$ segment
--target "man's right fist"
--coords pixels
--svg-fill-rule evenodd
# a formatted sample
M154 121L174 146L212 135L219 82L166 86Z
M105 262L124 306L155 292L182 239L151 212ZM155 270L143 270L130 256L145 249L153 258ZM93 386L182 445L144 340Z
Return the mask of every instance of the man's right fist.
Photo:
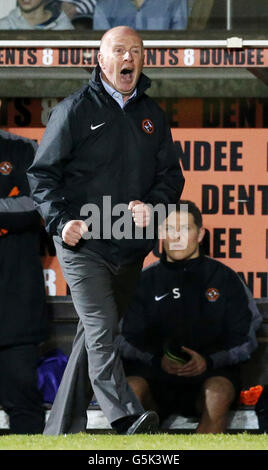
M65 224L63 229L62 232L62 238L65 243L71 246L74 246L79 242L83 235L85 233L89 230L85 222L80 220L71 220Z

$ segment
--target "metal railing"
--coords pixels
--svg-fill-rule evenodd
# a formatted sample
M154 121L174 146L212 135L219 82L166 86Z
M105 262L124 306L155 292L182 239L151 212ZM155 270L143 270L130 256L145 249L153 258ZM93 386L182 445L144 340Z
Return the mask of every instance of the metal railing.
M227 30L231 30L232 28L232 0L226 0L226 28Z

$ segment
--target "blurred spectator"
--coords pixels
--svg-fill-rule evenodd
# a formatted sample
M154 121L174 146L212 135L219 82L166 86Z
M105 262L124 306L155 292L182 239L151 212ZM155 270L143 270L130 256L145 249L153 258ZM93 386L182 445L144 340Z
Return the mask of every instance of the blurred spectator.
M214 0L188 0L191 4L191 12L189 18L188 25L188 29L193 30L202 30L206 28L209 19L214 5ZM222 17L225 17L225 5L222 5L224 12L222 13Z
M98 0L93 19L93 30L104 30L121 25L125 25L133 28L137 30L179 30L187 28L188 9L187 8L187 0L102 0Z
M9 416L10 424L10 432L16 434L29 434L42 433L44 425L44 417L43 400L37 385L37 366L39 358L39 344L45 339L47 331L47 319L45 309L45 290L43 274L39 251L40 217L34 207L34 203L29 195L30 191L26 175L26 170L33 160L37 146L35 142L0 130L0 280L0 319L1 323L0 338L0 403Z
M93 23L93 15L97 0L58 0L62 5L63 10L70 20L75 28L76 29L92 29Z
M59 9L53 9L53 0L18 0L17 3L18 6L14 9L5 17L0 20L0 29L5 30L30 30L34 29L55 30L69 30L74 28L71 22L65 13Z
M9 14L11 10L15 8L17 4L17 0L13 0L5 1L2 0L0 3L0 17L1 19Z

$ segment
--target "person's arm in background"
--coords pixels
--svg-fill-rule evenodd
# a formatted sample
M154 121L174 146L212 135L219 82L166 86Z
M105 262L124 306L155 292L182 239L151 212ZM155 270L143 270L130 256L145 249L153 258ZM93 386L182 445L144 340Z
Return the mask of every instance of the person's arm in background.
M236 364L248 360L251 353L255 348L252 342L250 335L253 319L252 312L249 307L249 299L244 287L240 279L235 273L230 271L229 273L228 286L226 289L226 295L228 295L224 329L224 347L219 351L209 355L212 369Z
M187 0L177 0L174 4L174 6L172 10L172 14L170 18L170 25L169 29L174 30L185 30L187 29L188 17L188 11Z
M40 225L40 216L36 210L33 202L31 198L26 196L18 196L12 197L5 198L0 198L0 225L1 235L5 235L13 233L20 233L38 228Z
M30 230L38 229L40 225L40 217L34 205L34 203L30 195L30 190L26 174L27 167L32 163L38 145L34 142L13 141L19 154L16 160L16 166L15 170L16 174L15 186L11 190L8 196L4 198L0 198L0 222L1 236L13 233L21 233Z
M188 30L192 30L196 31L205 29L208 21L210 17L211 12L214 2L214 0L193 0L195 1L190 0L193 4L191 10L190 15L188 19Z
M104 12L103 7L103 2L100 2L98 1L95 8L93 18L93 30L107 30L111 28L111 26Z

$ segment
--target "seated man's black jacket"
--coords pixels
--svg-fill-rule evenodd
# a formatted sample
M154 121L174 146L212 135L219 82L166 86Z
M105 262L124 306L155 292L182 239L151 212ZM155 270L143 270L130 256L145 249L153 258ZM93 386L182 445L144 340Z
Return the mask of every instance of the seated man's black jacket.
M249 308L249 299L241 280L235 272L224 264L206 256L202 256L188 261L180 261L172 263L166 261L165 254L161 260L143 270L134 300L124 320L122 328L122 334L118 339L119 346L122 357L125 363L140 366L144 365L160 367L160 361L167 346L173 345L177 342L178 346L186 346L198 352L206 358L208 367L217 368L236 364L249 359L251 351L256 347L254 337L255 333L252 329L252 312Z

